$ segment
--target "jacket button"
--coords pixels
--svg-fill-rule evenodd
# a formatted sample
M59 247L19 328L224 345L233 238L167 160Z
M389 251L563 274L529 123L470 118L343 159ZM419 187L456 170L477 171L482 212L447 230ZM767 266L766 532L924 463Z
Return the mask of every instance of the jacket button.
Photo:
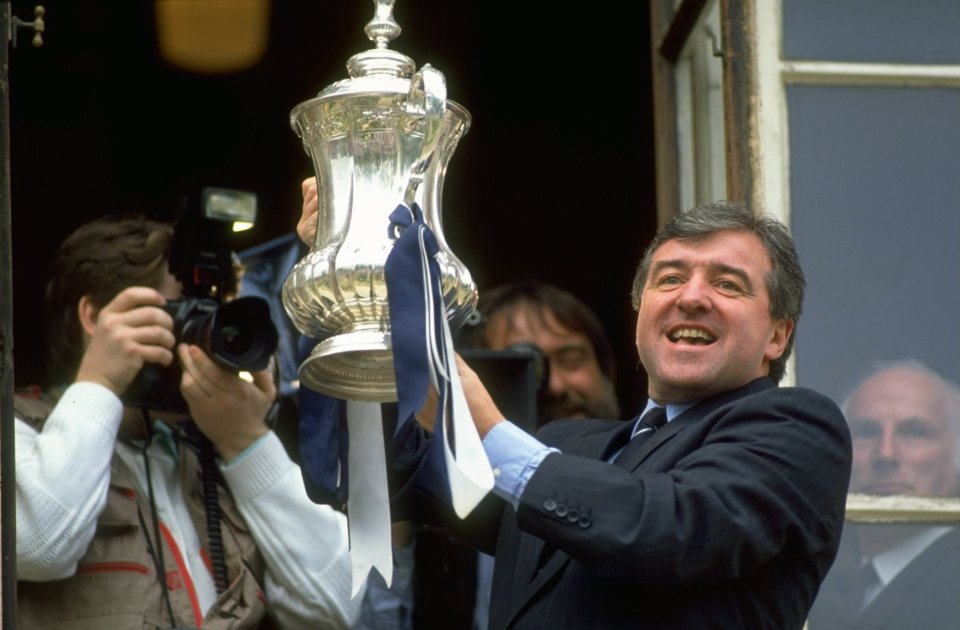
M566 515L566 519L571 523L575 523L579 520L580 516L580 511L574 508L573 509L569 509Z
M543 506L545 510L551 511L555 510L557 506L556 500L548 498L543 501Z
M589 515L584 514L579 519L578 524L581 528L588 529L592 524L592 520Z
M556 515L561 518L565 517L568 511L567 505L558 505L555 511Z

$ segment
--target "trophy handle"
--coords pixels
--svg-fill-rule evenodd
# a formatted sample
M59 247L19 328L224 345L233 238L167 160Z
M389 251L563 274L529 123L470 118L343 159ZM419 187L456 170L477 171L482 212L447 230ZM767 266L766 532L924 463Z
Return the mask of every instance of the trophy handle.
M404 196L404 202L408 207L413 203L417 190L430 164L438 143L446 109L446 86L443 74L426 63L422 68L411 77L409 90L406 102L407 115L422 116L424 121L423 139L419 158L413 165Z

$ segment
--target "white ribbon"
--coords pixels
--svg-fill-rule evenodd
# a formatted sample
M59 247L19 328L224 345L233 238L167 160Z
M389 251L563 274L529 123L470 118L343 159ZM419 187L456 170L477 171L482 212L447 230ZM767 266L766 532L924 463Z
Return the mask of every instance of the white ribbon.
M392 583L393 565L391 541L391 524L387 483L384 441L380 403L347 400L347 418L350 443L348 455L348 523L352 572L352 597L356 596L372 569L376 569L384 579L388 587Z
M449 358L450 372L451 418L444 414L445 428L449 428L452 423L456 455L452 451L447 440L444 441L444 452L453 505L456 513L461 519L466 518L494 486L494 477L492 469L471 415L456 367L448 321L444 317L443 322L446 351Z

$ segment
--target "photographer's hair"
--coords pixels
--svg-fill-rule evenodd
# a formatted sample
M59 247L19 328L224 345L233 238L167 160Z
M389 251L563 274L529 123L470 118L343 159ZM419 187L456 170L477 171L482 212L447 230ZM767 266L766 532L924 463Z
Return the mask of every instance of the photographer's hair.
M67 384L74 379L83 353L82 329L79 321L78 303L85 294L97 308L103 308L121 291L132 286L160 287L167 264L173 233L172 224L150 220L140 215L101 218L82 225L64 240L53 263L52 277L46 288L45 301L48 328L47 347L47 376L51 385Z
M787 360L791 353L796 335L796 328L802 308L805 281L793 240L784 225L771 215L763 213L755 214L742 204L722 201L696 207L680 213L660 229L644 253L635 276L632 291L632 301L634 308L638 310L654 253L665 241L676 239L696 239L721 231L731 230L751 232L761 241L771 262L771 271L764 280L770 299L770 313L772 318L793 321L794 329L782 355L770 363L769 378L777 384L783 377Z
M611 345L598 318L588 306L569 292L548 283L530 280L524 280L498 286L481 294L478 306L482 324L471 334L471 346L478 348L485 348L485 325L494 316L503 315L509 319L519 309L526 309L540 326L546 326L546 312L552 313L559 324L571 331L582 334L590 341L602 372L612 383L615 379L615 361Z

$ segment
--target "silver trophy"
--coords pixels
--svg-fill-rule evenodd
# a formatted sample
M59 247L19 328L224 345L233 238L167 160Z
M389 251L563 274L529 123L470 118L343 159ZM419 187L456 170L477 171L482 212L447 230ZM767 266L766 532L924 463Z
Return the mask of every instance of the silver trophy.
M363 29L377 47L353 56L346 62L350 78L329 85L314 98L299 104L291 111L291 123L313 163L319 190L318 231L309 253L296 265L284 283L283 304L300 333L320 341L298 371L302 383L316 391L347 400L396 401L396 394L384 265L393 244L388 232L390 214L400 202L418 204L441 249L436 257L441 273L441 287L448 323L455 329L475 310L477 290L468 270L448 248L442 233L441 193L447 165L460 139L470 126L470 115L460 104L447 100L444 75L426 64L418 72L412 59L386 47L401 32L392 15L394 0L374 0L376 17Z

